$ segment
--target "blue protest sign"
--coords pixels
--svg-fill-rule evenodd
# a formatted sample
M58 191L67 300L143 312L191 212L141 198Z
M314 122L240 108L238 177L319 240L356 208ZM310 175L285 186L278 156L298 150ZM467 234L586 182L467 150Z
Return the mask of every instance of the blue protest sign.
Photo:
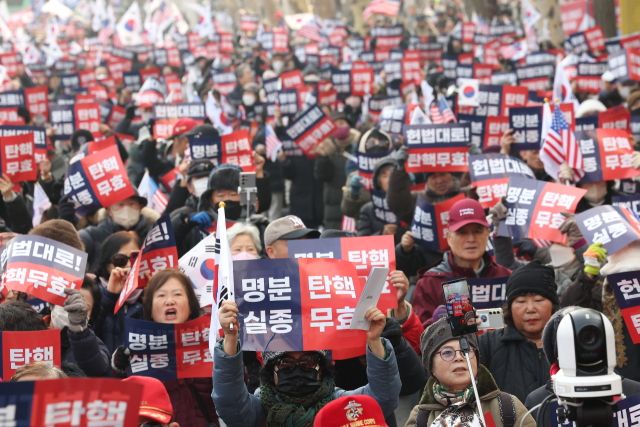
M511 150L538 150L540 147L542 124L542 107L538 106L532 107L515 107L509 108L509 128L514 130L512 135L516 138L516 143L511 145Z
M51 138L58 140L70 140L72 135L75 130L75 122L74 105L52 105L50 107L50 120L52 127L56 130L56 134Z
M416 202L416 206L411 226L412 237L416 243L431 250L438 251L440 250L440 244L438 228L436 217L435 206L428 203L422 197L418 196Z
M640 238L640 222L633 213L629 210L619 206L611 206L605 205L590 209L575 216L575 219L584 237L589 244L601 242L603 248L607 249L609 256L623 248L629 244Z
M375 217L381 221L386 224L395 224L399 226L400 222L393 212L390 210L386 200L386 191L379 191L371 189L370 192L371 196L371 200L373 204L374 208L374 213Z
M613 427L628 427L634 425L640 417L640 394L636 394L617 401L617 411L613 413L614 418Z
M458 123L469 123L471 127L471 141L474 145L478 147L482 147L485 134L486 118L482 116L462 114L458 114Z
M469 170L472 183L476 182L501 178L508 178L514 176L519 176L524 178L535 179L535 175L529 166L523 162L511 156L495 153L483 154L469 156L469 162L470 166Z
M630 196L614 196L612 199L612 206L620 206L628 209L632 211L636 216L636 217L640 218L640 194L635 194Z
M12 91L7 91L0 93L0 107L13 107L26 106L24 92L23 90L16 90Z
M285 89L278 92L278 97L277 101L279 105L279 108L283 116L293 116L297 113L299 109L298 98L298 89Z

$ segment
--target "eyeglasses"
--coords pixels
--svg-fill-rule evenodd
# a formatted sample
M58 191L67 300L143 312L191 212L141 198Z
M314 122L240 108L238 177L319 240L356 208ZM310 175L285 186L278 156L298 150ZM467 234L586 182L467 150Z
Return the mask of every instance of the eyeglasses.
M122 254L115 254L117 255L112 256L110 260L111 264L112 264L116 267L120 267L121 268L125 267L129 261L130 257L126 255Z
M299 359L297 359L290 357L284 357L280 359L276 362L276 366L279 371L287 372L291 372L296 366L300 366L303 369L308 371L317 370L319 363L319 359L316 355L306 354Z
M387 142L385 141L381 141L377 139L372 139L374 138L367 140L365 144L365 148L372 148L375 146L386 146L387 144Z
M464 358L464 355L461 350L454 350L453 348L449 347L444 347L444 348L435 354L439 354L443 361L450 362L454 360L457 352L461 352L460 353ZM469 352L469 358L471 359L475 357L475 350L473 350Z

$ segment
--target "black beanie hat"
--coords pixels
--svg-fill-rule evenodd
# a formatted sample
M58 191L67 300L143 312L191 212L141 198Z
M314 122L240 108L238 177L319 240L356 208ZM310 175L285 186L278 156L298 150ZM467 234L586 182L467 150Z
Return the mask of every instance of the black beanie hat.
M71 143L73 151L78 151L82 145L88 142L94 141L93 134L89 130L83 129L79 129L74 132L71 137Z
M531 293L538 294L550 300L555 304L559 303L557 292L557 285L555 282L555 273L552 267L542 265L539 260L535 260L512 273L508 280L506 285L507 303L510 307L511 302L517 297L521 295Z
M209 180L208 190L232 190L236 191L238 188L240 180L240 175L241 169L233 166L234 165L221 165L212 171Z

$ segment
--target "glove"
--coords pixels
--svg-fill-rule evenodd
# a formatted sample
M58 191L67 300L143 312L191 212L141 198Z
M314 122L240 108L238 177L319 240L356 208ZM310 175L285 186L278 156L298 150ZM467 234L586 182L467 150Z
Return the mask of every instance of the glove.
M560 165L558 175L558 179L563 185L565 181L573 181L574 177L573 170L565 163L564 163Z
M409 156L408 153L406 146L402 146L395 154L394 157L396 161L397 165L397 170L399 170L403 171L405 168L405 163Z
M364 178L358 175L355 175L351 178L350 183L350 189L351 193L355 196L358 196L363 186L361 181Z
M76 211L74 202L70 200L68 196L64 196L59 200L58 207L58 218L70 222L75 227L76 223L75 214Z
M527 254L533 259L537 251L537 247L532 240L521 240L514 243L514 247L518 247L518 251L517 251L515 256L520 257Z
M467 145L469 147L468 154L471 155L477 155L482 154L482 150L475 144L473 143L471 143Z
M126 374L126 369L130 364L131 357L130 350L123 345L120 345L114 352L112 356L112 360L111 365L114 370L122 374Z
M125 118L130 121L134 119L135 117L136 106L132 105L126 108Z
M489 212L492 216L492 220L494 227L494 233L498 234L497 233L500 221L506 219L508 211L506 207L503 203L506 200L504 196L494 207L490 208Z
M599 275L600 267L602 262L606 259L607 255L607 250L602 247L602 242L598 242L591 245L583 255L584 259L585 266L584 271L589 274L596 276Z
M560 214L567 218L559 228L559 231L563 234L568 234L568 244L571 248L576 243L583 239L583 236L575 220L575 214L570 212L565 211L561 211Z
M69 330L74 333L81 333L88 327L88 305L79 290L69 288L65 288L64 291L68 296L65 301L63 307L68 312L69 326Z
M634 169L640 169L640 152L634 150L632 160L632 165Z
M197 224L199 226L204 229L211 227L213 225L210 216L205 212L201 212L194 215L189 218L189 222Z
M398 347L402 342L402 330L400 325L397 320L389 317L387 317L385 326L382 333L381 332L381 337L388 339L394 348Z

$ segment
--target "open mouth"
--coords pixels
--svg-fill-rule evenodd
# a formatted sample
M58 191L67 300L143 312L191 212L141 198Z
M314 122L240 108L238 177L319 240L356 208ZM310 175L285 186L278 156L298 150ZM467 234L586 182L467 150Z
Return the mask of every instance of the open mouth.
M165 319L168 320L176 320L177 318L177 310L174 308L170 308L165 311Z
M467 368L461 367L459 367L453 370L454 373L463 373L467 371Z

